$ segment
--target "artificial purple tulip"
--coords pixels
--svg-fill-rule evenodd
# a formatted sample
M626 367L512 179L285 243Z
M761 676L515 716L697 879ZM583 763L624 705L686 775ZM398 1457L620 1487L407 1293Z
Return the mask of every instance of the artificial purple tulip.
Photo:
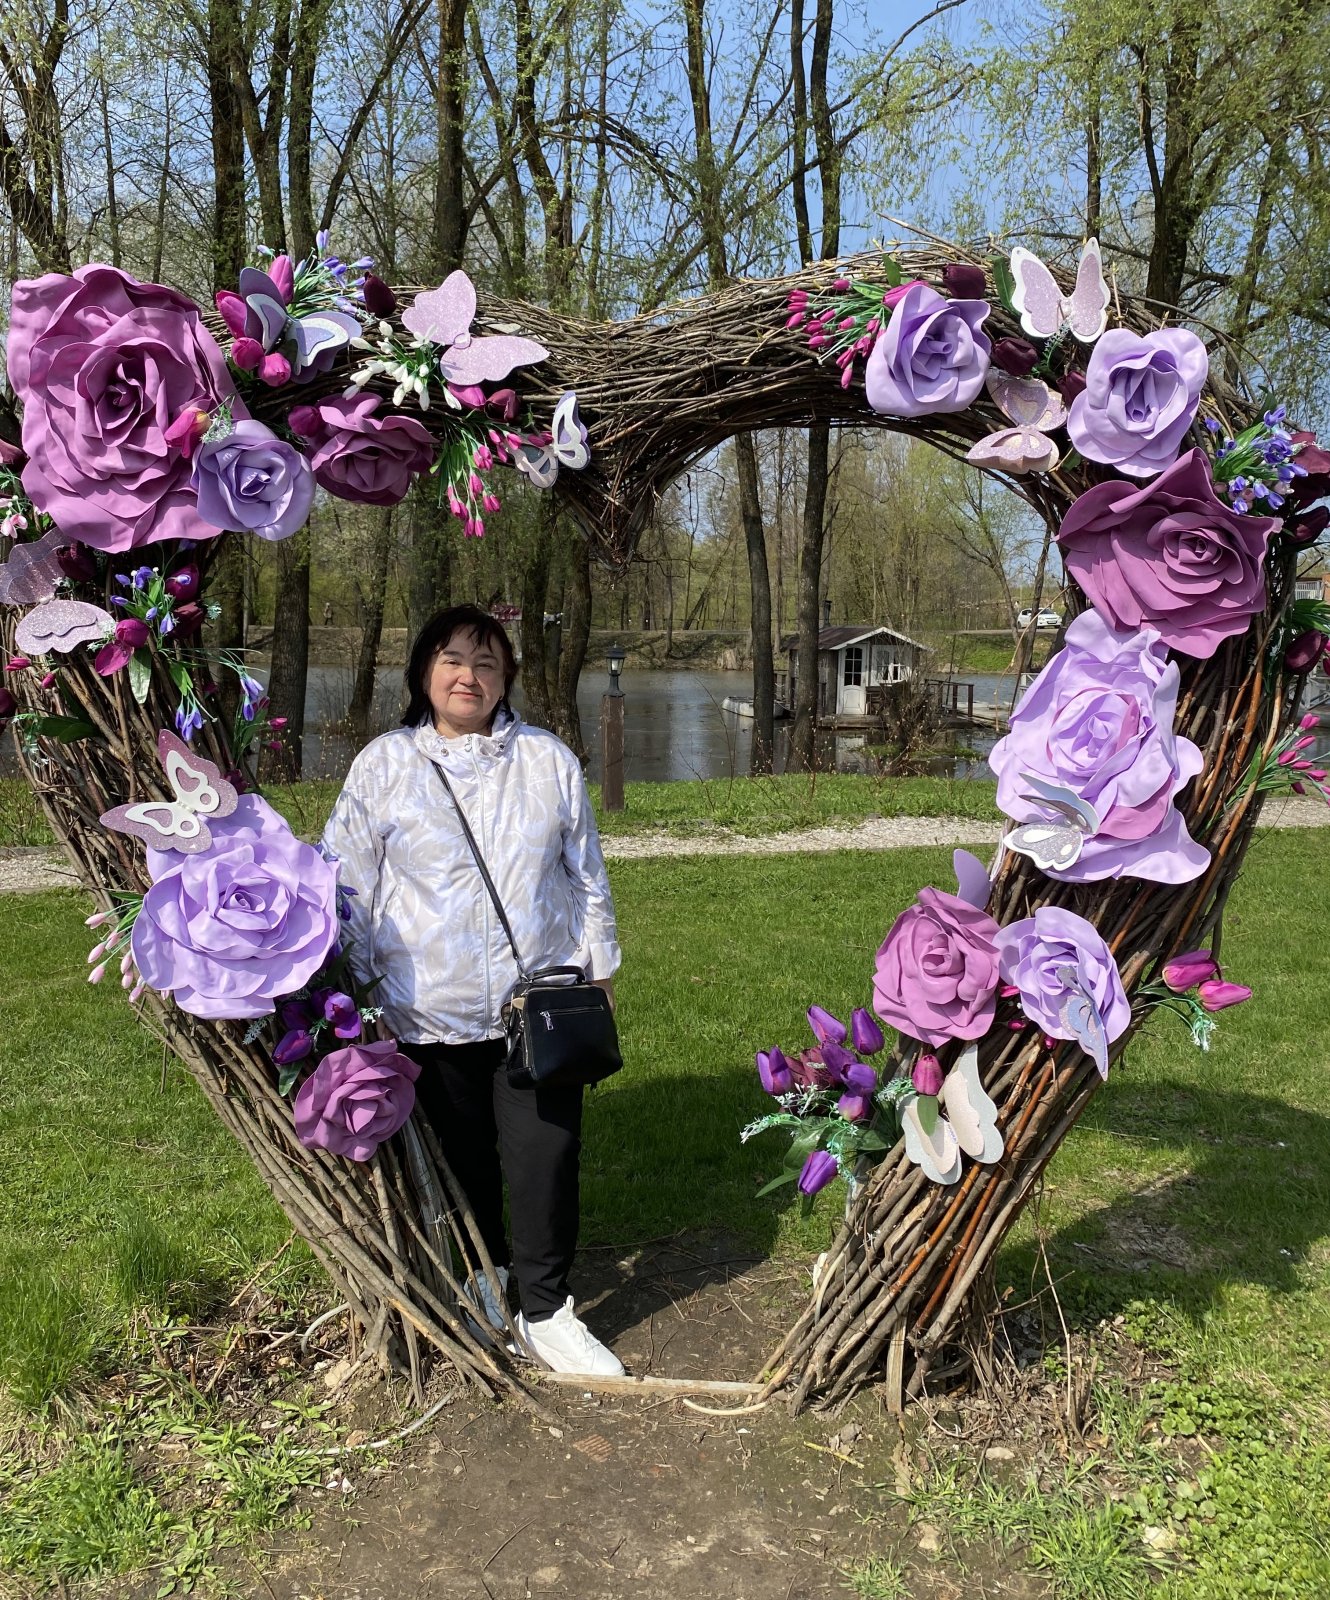
M862 1121L872 1114L872 1097L847 1093L841 1096L837 1103L837 1112L848 1121Z
M949 263L943 267L941 275L942 285L948 296L959 299L984 299L987 293L986 275L982 267L966 263Z
M942 1088L943 1074L938 1058L933 1053L925 1053L920 1055L915 1064L911 1076L912 1085L918 1094L928 1096L937 1096Z
M1304 546L1315 542L1330 524L1330 507L1322 505L1313 507L1302 514L1293 525L1285 528L1285 534L1295 545Z
M287 1032L273 1049L272 1058L275 1064L279 1066L290 1065L309 1056L313 1048L313 1038L304 1028L293 1028Z
M757 1052L756 1065L763 1090L770 1095L777 1096L790 1092L795 1085L789 1064L778 1047L774 1047L770 1052Z
M333 991L325 996L322 1008L324 1019L332 1025L334 1033L339 1039L357 1039L362 1031L362 1020L355 1002L351 996L339 991Z
M78 543L58 547L56 554L56 560L63 574L73 582L89 582L96 578L96 567L94 558L88 548Z
M841 1084L845 1082L847 1072L859 1064L856 1057L844 1045L829 1041L821 1046L820 1052L826 1076L832 1084Z
M137 649L147 644L150 634L147 623L137 617L127 617L121 619L116 626L114 636L116 643L126 646L131 650Z
M181 601L191 600L197 595L200 585L200 572L197 564L189 563L166 578L164 585L167 593L174 599Z
M841 1079L846 1089L855 1095L872 1095L878 1087L877 1072L868 1064L853 1060L844 1070Z
M374 274L366 273L360 286L362 302L369 313L378 318L390 317L397 305L396 297L391 289L384 281Z
M1027 377L1039 362L1039 353L1029 341L1018 337L1006 337L993 344L990 356L991 364L1013 377Z
M201 605L195 602L187 602L173 608L172 614L175 624L175 633L180 639L190 637L200 631L205 619L205 614Z
M18 710L18 703L15 697L8 689L0 687L0 729L7 725Z
M814 1005L808 1008L807 1017L811 1030L821 1045L831 1041L838 1045L843 1043L847 1035L847 1030L844 1024L820 1006Z
M1314 628L1305 630L1287 648L1283 657L1285 667L1289 672L1300 675L1310 672L1325 653L1328 636Z
M1217 1012L1250 999L1253 991L1248 987L1215 979L1200 984L1197 993L1200 1004L1208 1012Z
M870 1012L866 1008L860 1007L853 1011L851 1025L851 1041L856 1051L861 1055L873 1055L884 1049L885 1039L883 1032Z
M1218 976L1219 969L1209 950L1197 950L1177 957L1165 964L1162 973L1165 984L1176 993L1184 993L1200 984L1206 983Z
M815 1150L806 1159L798 1180L797 1187L800 1193L810 1196L814 1195L829 1184L837 1176L838 1165L835 1157L825 1150Z
M1069 407L1076 398L1086 390L1087 380L1085 373L1078 369L1069 369L1057 383L1058 390L1065 404Z

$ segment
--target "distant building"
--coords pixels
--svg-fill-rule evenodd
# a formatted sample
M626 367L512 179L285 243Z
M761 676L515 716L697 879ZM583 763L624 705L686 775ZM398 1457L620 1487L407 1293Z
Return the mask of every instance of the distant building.
M1295 599L1299 600L1330 601L1330 571L1323 573L1299 577L1295 583Z
M817 718L866 718L870 713L870 690L909 680L918 673L927 647L887 627L862 624L823 627L818 634L818 679ZM798 635L784 637L780 647L787 660L787 669L776 673L776 698L792 711L798 674Z

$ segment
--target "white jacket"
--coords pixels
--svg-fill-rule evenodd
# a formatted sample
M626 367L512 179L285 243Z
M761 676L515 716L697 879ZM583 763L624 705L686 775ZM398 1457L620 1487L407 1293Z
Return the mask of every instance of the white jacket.
M445 739L429 724L382 734L356 756L323 834L324 851L338 859L340 881L356 890L348 925L354 974L363 982L384 975L369 1002L383 1007L385 1025L402 1041L463 1043L501 1035L500 1012L518 978L514 958L433 761L443 766L489 868L527 970L572 963L598 979L612 975L621 961L611 896L589 796L576 757L554 734L499 713L493 733Z

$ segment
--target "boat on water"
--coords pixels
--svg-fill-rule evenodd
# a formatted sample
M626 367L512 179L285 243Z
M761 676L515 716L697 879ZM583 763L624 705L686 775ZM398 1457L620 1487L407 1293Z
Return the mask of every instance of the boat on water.
M725 696L721 702L721 709L742 718L752 718L754 714L753 700L732 696ZM790 712L783 702L777 700L774 704L774 716L777 721L790 717Z

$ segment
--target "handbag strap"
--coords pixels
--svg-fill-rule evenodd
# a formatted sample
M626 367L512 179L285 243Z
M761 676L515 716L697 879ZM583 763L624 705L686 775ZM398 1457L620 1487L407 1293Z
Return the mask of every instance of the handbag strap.
M508 941L515 961L519 976L522 981L528 981L530 976L521 959L508 918L464 811L457 799L445 771L440 763L431 759L431 763L441 780L460 822L465 838Z

